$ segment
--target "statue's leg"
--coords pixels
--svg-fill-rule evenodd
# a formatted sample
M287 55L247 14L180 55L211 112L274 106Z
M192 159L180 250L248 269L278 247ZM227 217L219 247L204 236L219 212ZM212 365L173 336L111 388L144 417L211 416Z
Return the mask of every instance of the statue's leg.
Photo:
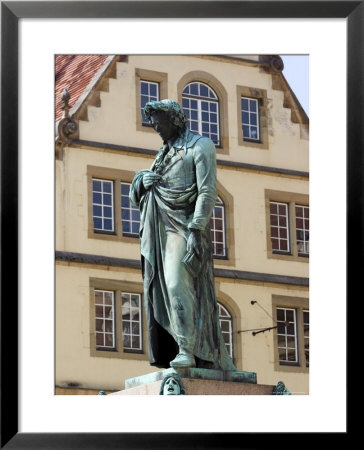
M175 367L190 367L195 365L193 351L195 343L196 323L196 298L193 279L184 266L182 260L186 253L186 240L181 236L176 233L167 232L167 237L164 261L164 274L169 296L172 326L179 349L179 354L176 359L176 363L171 365ZM183 358L179 355L187 355Z

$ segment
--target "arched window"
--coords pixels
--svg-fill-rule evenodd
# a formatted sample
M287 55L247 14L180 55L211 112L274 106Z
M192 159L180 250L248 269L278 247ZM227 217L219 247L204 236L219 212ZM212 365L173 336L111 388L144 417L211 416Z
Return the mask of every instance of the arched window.
M213 257L226 257L225 220L225 207L223 202L220 197L218 197L210 220L211 235L213 248Z
M233 351L232 328L232 317L230 313L228 311L222 304L218 303L219 313L219 317L220 325L223 337L229 354L232 359L233 357Z
M209 137L216 145L220 145L219 116L219 107L218 98L214 91L207 85L201 82L191 82L183 89L182 96L182 105L187 117L189 120L189 126L191 130L197 132L203 136Z

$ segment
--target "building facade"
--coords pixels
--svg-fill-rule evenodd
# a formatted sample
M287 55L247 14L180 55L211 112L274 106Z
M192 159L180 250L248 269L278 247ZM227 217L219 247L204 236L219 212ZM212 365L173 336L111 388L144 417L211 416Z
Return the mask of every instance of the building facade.
M161 144L160 138L143 116L143 105L150 100L169 98L179 101L188 116L190 128L211 138L216 145L218 197L211 221L214 250L215 285L219 306L221 327L228 350L238 370L257 372L258 384L275 384L282 379L292 393L309 394L309 230L308 119L282 73L282 61L278 56L114 55L58 55L56 59L56 144L55 148L56 200L56 394L94 394L101 390L108 392L124 389L125 379L159 370L149 366L139 244L139 211L129 201L130 184L136 172L150 167Z

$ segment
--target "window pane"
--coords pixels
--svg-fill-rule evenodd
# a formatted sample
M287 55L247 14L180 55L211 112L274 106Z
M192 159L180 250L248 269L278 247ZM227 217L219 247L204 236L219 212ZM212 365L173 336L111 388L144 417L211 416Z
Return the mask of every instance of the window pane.
M242 120L243 124L249 124L249 113L247 112L243 112L242 115Z
M190 94L195 95L199 95L198 88L198 84L196 83L194 83L190 85Z
M99 180L94 180L96 179L92 180L92 187L93 191L95 191L100 192L101 190L101 181Z
M249 105L250 111L255 112L257 111L257 101L254 99L250 99L249 101Z
M182 100L184 111L189 120L189 125L190 129L210 138L215 144L219 145L219 134L218 119L217 115L218 109L217 97L209 87L199 82L194 82L184 88ZM196 97L200 97L200 99L185 97L187 95L192 95ZM207 97L212 99L210 100L201 100ZM214 114L210 114L211 110ZM213 129L210 125L214 125Z
M139 335L140 333L140 328L139 323L135 322L133 322L132 325L132 333L135 335Z
M105 320L105 331L108 332L113 332L113 324L111 320Z
M95 206L94 204L93 209L93 215L94 217L96 216L100 216L98 217L102 216L102 207L100 206Z
M112 216L112 208L110 207L104 207L103 210L103 214L105 218L111 218Z
M127 199L130 191L130 185L126 183L121 183L121 191L122 195L127 197Z
M131 336L127 334L124 334L123 337L123 342L124 348L130 348L131 346Z
M113 182L106 180L97 180L93 179L93 191L92 195L93 203L93 219L94 229L100 231L113 231L114 226L113 221Z
M213 213L210 222L210 226L212 239L213 249L213 256L225 256L225 229L224 216L225 216L223 203L220 198L216 203L219 205L214 207Z
M285 311L282 309L277 309L277 320L280 321L285 321Z
M93 203L101 204L102 202L102 197L101 193L93 192Z
M134 222L132 224L132 228L131 232L134 234L139 234L139 221L138 223Z
M154 84L150 84L150 95L154 97L158 96L157 95L157 86Z
M284 348L280 348L278 349L279 355L279 360L281 361L285 361L287 360L286 355L286 349Z
M103 323L104 323L103 319L96 319L96 331L104 331L103 328Z
M104 194L105 193L110 193L111 195L111 186L112 186L111 182L104 181L102 186Z
M132 339L132 348L136 350L138 350L140 347L140 337L138 336L133 336Z
M100 333L96 333L96 345L99 346L104 346L104 335Z
M231 358L233 358L232 334L232 320L231 315L226 308L219 303L218 302L219 312L220 326L222 330L225 343L226 343L230 344L226 346L228 352Z
M288 308L277 308L276 312L277 314L277 345L279 356L280 361L293 362L297 362L297 337L295 333L295 325L296 321L295 310ZM285 326L288 322L292 322L287 327Z
M289 349L287 350L288 356L288 361L293 362L297 361L296 360L296 350L294 349Z
M112 291L96 290L94 292L94 302L95 304L94 308L95 314L95 329L96 345L98 346L114 348L114 325L113 308L114 294Z
M203 96L207 97L208 95L208 91L207 86L201 84L200 87L200 95Z

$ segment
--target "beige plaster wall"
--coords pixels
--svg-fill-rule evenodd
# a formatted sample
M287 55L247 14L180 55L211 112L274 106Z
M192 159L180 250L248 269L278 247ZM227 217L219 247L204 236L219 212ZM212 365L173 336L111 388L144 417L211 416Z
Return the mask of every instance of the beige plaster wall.
M55 385L62 387L72 383L73 387L77 384L82 388L95 389L123 389L125 379L152 372L159 369L152 368L147 361L91 356L90 349L90 300L89 279L93 277L111 280L141 282L141 273L136 270L131 270L85 266L57 262L56 269L56 376ZM289 288L285 286L260 284L216 278L217 297L234 315L233 329L236 366L240 370L257 372L259 384L275 384L282 379L292 392L301 393L308 393L308 373L300 373L298 369L277 371L274 364L274 345L273 332L271 331L252 336L251 332L237 332L240 331L273 326L272 317L272 295L286 295L307 298L308 294L306 289ZM253 299L258 300L260 307L249 302Z
M300 126L291 122L289 109L283 107L283 92L272 89L272 77L251 66L188 56L129 56L129 63L117 63L117 79L110 79L109 92L101 92L101 107L88 107L88 121L80 121L80 139L157 150L160 145L160 137L150 130L138 131L136 126L135 69L139 68L168 73L168 97L178 99L177 84L185 74L194 70L211 73L227 90L229 143L228 153L218 153L218 159L308 171L308 140L300 138ZM56 386L67 386L70 382L91 389L122 389L125 379L154 371L146 361L90 356L90 277L141 282L141 274L138 270L56 262ZM215 260L215 267L302 277L308 277L308 260L294 261L272 259L267 256L265 189L308 194L308 180L304 179L218 166L218 182L233 200L225 205L232 215L234 231L230 236L230 261ZM87 167L92 166L133 172L150 167L153 159L148 156L109 150L102 147L93 149L86 147L65 147L62 160L56 160L56 250L139 260L139 241L118 242L105 239L90 238L88 232L89 217L88 212ZM250 301L254 299L272 315L272 295L284 295L308 299L308 289L283 285L218 278L216 282L218 297L234 315L234 341L237 369L258 372L258 384L276 384L281 379L292 392L308 392L308 373L285 368L281 370L275 370L273 331L253 336L250 332L236 333L240 330L272 326L272 318ZM237 145L238 126L236 85L266 89L268 98L269 148L265 150Z
M308 184L306 180L266 174L232 168L218 167L218 183L234 198L232 203L226 202L226 208L232 211L234 231L228 233L230 246L229 251L230 261L215 260L216 267L226 267L226 264L239 270L308 277L308 258L302 258L298 261L272 259L267 257L267 234L265 202L265 189L308 194ZM63 161L56 161L56 172L58 179L56 194L57 225L56 230L56 250L101 255L123 258L139 259L139 238L132 239L127 242L122 242L106 239L90 238L88 232L89 222L87 180L87 167L91 166L135 172L150 167L153 159L143 156L137 156L122 152L98 151L85 148L65 148Z
M160 136L149 131L138 131L136 124L136 95L135 72L136 68L161 72L168 74L167 92L170 99L178 100L177 85L184 75L193 71L205 72L212 75L223 85L227 92L227 117L230 143L228 155L222 154L219 158L254 164L308 171L308 139L301 139L300 125L291 122L291 110L283 107L283 92L272 89L272 76L261 71L259 67L233 63L223 59L216 60L191 56L155 55L133 55L128 57L128 62L117 63L117 78L109 80L109 92L101 92L101 107L89 106L88 111L88 121L80 121L80 139L145 148L158 149L160 145ZM238 145L238 133L237 94L236 89L237 85L252 87L267 90L267 97L269 146L268 150L259 149L246 145Z

